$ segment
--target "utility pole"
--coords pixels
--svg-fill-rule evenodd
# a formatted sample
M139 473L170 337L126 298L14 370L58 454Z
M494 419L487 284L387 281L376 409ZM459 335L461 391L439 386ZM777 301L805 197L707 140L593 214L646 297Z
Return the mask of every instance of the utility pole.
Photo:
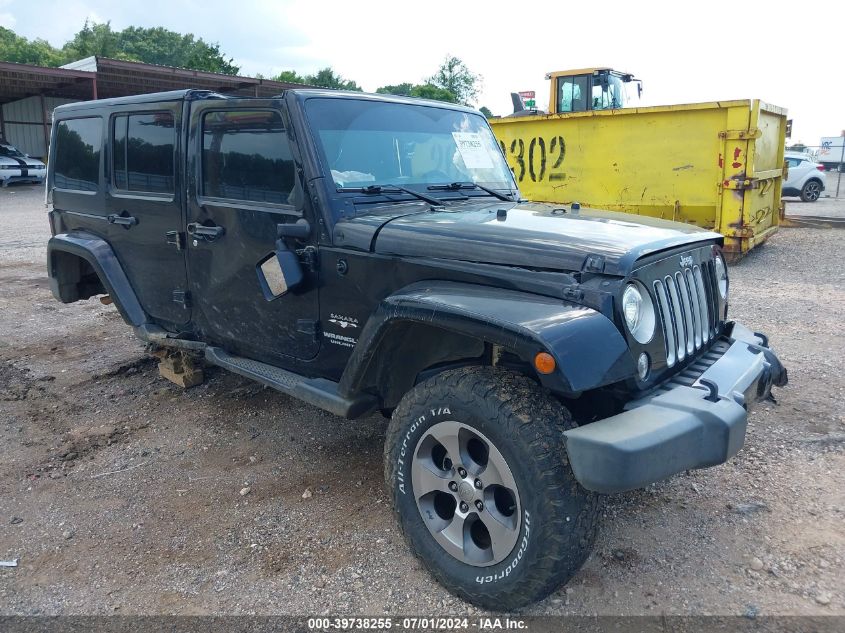
M842 175L843 168L845 168L845 131L843 131L841 137L841 152L839 164L837 168L838 175L837 184L836 194L836 198L839 198Z

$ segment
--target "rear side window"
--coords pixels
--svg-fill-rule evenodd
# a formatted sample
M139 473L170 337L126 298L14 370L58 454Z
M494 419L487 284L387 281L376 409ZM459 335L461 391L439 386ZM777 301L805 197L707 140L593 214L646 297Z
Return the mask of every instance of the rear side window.
M788 157L787 156L786 161L789 167L796 167L800 165L802 161L801 159Z
M289 198L294 187L294 164L288 140L279 113L275 111L214 111L204 113L202 127L202 192L203 196L262 203L291 204Z
M120 115L113 119L113 184L115 188L127 191L169 194L174 193L174 155L175 127L173 115L169 112Z
M58 123L56 133L56 155L54 161L53 185L58 189L93 192L99 189L99 171L102 140L102 119L98 117L85 118L64 120Z
M568 77L562 77L558 79L558 112L581 112L587 110L588 98L588 75Z

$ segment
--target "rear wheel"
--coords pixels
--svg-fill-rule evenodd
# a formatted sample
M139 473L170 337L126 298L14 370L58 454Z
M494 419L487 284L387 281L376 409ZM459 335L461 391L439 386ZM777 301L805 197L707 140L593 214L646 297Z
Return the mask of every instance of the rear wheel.
M814 202L818 200L822 192L821 183L816 180L809 180L802 188L800 196L803 202Z
M574 426L568 411L527 377L489 368L463 368L441 374L421 384L406 395L395 410L388 431L385 453L385 472L398 520L412 550L447 589L477 605L497 610L513 609L543 598L578 571L589 554L596 534L600 497L583 489L575 480L567 460L562 431Z

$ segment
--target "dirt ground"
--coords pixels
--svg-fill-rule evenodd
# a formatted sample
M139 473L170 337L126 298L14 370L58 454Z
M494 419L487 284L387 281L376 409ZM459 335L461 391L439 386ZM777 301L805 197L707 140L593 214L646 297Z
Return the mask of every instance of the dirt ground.
M208 370L206 383L185 392L158 377L156 366L112 307L93 300L63 306L52 299L45 274L45 248L48 232L41 188L22 186L0 190L0 560L20 559L17 568L0 568L0 612L7 614L394 614L456 615L477 612L436 584L407 551L393 520L382 481L382 444L387 421L378 416L350 423L220 370ZM845 316L845 232L834 229L785 229L731 271L732 315L753 329L767 333L789 371L790 385L776 392L778 403L762 405L751 416L746 448L725 466L688 473L641 491L608 497L602 531L593 554L569 585L524 612L528 614L845 614L845 434L842 323ZM845 216L845 201L823 200L813 210Z

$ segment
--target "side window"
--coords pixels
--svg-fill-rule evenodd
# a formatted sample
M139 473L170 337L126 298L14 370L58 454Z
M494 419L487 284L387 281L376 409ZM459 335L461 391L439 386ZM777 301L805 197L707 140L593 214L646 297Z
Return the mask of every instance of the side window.
M202 124L202 196L263 203L283 204L287 205L294 187L295 169L289 143L278 112L266 110L250 111L212 111L204 114Z
M102 142L102 119L98 117L84 118L59 121L56 132L56 145L53 174L53 185L58 189L91 192L95 192L99 189L100 157Z
M588 88L588 76L565 77L558 78L558 112L581 112L587 110L588 96L587 92Z
M787 163L790 168L795 167L796 167L802 162L801 159L787 157L786 160Z
M113 183L115 188L127 191L172 194L174 190L174 157L175 127L173 115L169 112L120 115L113 119Z

